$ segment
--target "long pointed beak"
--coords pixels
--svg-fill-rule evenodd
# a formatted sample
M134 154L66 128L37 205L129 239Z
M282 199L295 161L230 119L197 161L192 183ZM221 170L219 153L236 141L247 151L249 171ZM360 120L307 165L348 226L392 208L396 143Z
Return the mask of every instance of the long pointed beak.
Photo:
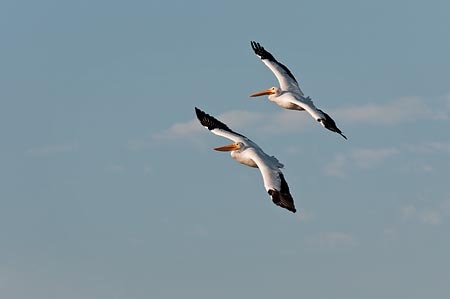
M248 97L256 97L265 95L269 95L273 93L273 92L270 88L259 92L257 92L252 94Z
M234 144L231 144L219 147L214 148L214 150L219 151L233 151L238 149L238 148L237 144L233 143Z

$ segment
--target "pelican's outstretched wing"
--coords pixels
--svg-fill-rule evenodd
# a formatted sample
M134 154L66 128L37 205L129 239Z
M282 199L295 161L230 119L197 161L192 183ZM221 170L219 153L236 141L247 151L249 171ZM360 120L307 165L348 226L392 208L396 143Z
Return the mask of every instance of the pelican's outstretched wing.
M232 130L225 124L201 110L195 107L195 111L198 119L202 125L212 132L212 133L229 139L234 142L245 141L250 141L246 136L237 133Z
M269 195L271 196L273 203L290 211L294 213L296 212L294 201L290 193L289 187L285 179L283 174L276 163L274 163L274 157L270 157L263 153L259 153L258 150L254 149L248 153L251 158L257 165L262 175L264 183L265 188ZM279 163L276 159L275 160Z
M301 95L304 95L300 88L297 81L293 75L287 67L281 63L276 60L273 55L266 50L258 43L254 41L251 41L252 48L256 55L260 57L263 62L274 74L277 78L280 84L280 88L286 91L290 91L298 93Z

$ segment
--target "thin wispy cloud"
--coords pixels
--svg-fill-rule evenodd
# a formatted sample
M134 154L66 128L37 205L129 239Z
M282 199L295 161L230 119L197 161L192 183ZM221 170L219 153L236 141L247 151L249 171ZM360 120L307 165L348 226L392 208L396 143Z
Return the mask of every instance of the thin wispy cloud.
M74 143L68 143L64 144L53 144L47 145L31 148L26 151L27 156L39 157L43 157L56 155L60 154L73 152L77 150L79 148L78 144Z
M380 148L376 149L364 148L359 149L355 149L351 154L351 158L358 167L368 169L378 165L385 160L399 153L399 150L395 148Z
M404 220L408 220L413 218L416 216L417 210L415 206L413 205L407 205L402 207L401 207L400 211L402 219Z
M315 214L311 212L305 211L303 208L296 216L297 219L302 222L310 222L314 220L315 218Z
M431 141L433 142L429 142L418 144L411 144L406 146L408 151L415 153L431 154L434 153L443 153L450 154L450 142L439 142Z
M406 144L396 147L372 148L359 148L343 153L336 153L332 159L323 167L323 171L328 175L341 178L345 178L350 170L355 169L372 169L380 166L392 157L407 153L417 155L444 154L450 154L450 143L444 142L433 142L425 142L414 144ZM415 165L414 171L416 171L428 173L434 171L434 166L427 164ZM412 167L410 164L408 167Z
M369 103L357 106L353 106L337 109L333 111L333 115L341 121L344 121L348 123L365 123L375 125L393 125L405 122L417 121L419 119L447 119L450 110L440 103L437 103L437 107L433 107L430 103L419 97L403 97L386 103L380 104Z
M360 149L355 149L347 153L337 153L334 157L329 163L324 166L324 172L328 175L342 178L346 177L348 171L355 168L360 169L371 169L376 167L381 164L386 160L399 153L400 151L395 148L358 148Z
M437 225L441 224L442 222L442 214L437 210L431 210L427 211L423 211L419 216L421 221L426 224Z
M442 215L449 216L450 216L450 199L449 199L447 200L446 200L442 202L441 203L439 207L439 210L444 214Z
M397 237L397 233L398 235L397 229L390 227L389 228L385 228L383 231L383 235L385 239L390 240L395 240Z
M412 221L424 224L437 226L443 223L444 219L450 217L450 199L439 202L436 206L428 207L418 207L412 204L406 205L400 208L400 212L401 218L404 222Z
M340 246L351 246L356 245L356 241L352 234L344 232L324 232L310 238L306 239L308 244L313 246L328 247L334 248Z
M445 98L445 102L446 110L449 111L450 111L450 93L448 94L447 94Z
M121 164L117 163L112 163L107 165L106 164L105 170L106 168L106 171L114 173L121 173L125 171L125 166Z
M151 136L146 138L135 138L128 140L126 147L130 150L133 151L140 151L145 150L151 148L153 144Z
M203 225L193 225L195 226L185 228L185 233L186 237L193 238L207 238L210 234L208 228Z
M196 134L201 132L202 128L196 119L194 119L187 122L176 123L174 124L166 130L162 132L152 135L153 139L160 140L164 140L176 139L182 137L190 137Z
M332 161L331 161L324 167L324 171L327 175L342 178L346 177L346 171L347 171L346 167L348 158L345 154L341 153L337 153L339 154L336 154Z
M270 134L282 132L287 133L297 132L309 129L314 125L317 125L308 113L304 112L294 111L282 109L274 113L269 114L264 117L265 121L263 125L259 129L265 133L269 133Z

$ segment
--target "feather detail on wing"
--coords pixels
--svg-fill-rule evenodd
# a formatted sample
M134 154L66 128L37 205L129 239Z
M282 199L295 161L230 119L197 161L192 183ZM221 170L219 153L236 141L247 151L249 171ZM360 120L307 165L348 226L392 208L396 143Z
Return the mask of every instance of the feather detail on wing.
M258 167L262 175L264 183L265 188L268 193L271 197L274 204L287 209L292 212L296 213L296 210L292 196L291 196L289 188L283 174L279 168L280 162L274 157L259 153L255 151L253 152L251 157Z
M241 134L237 133L232 130L225 124L201 110L196 107L195 108L196 115L201 124L213 133L220 136L227 138L235 142L241 141L242 139L249 140L248 138Z
M303 93L300 88L297 81L294 76L291 72L286 66L275 59L273 55L266 50L258 43L254 41L251 41L252 48L256 55L260 57L263 62L274 74L277 78L279 82L281 89L298 93L303 96Z
M281 191L278 191L273 189L269 189L268 193L272 198L273 203L290 211L294 213L296 212L294 201L289 191L289 188L286 181L285 182L284 175L280 172L279 171L279 175L281 179Z
M311 98L302 96L298 97L294 97L294 95L291 95L286 99L290 102L301 107L303 109L307 111L314 119L318 121L321 119L325 119L326 116L324 115L322 111L315 106Z

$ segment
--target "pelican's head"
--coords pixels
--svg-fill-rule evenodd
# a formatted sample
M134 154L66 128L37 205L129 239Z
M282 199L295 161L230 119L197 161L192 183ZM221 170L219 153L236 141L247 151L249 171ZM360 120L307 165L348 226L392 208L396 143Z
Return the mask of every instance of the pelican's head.
M241 142L236 142L231 144L219 147L214 148L214 150L219 151L237 151L243 149L245 145Z
M269 95L273 95L277 96L281 94L281 92L280 88L276 87L271 87L271 88L258 92L251 94L250 97L256 97L266 95L271 96Z

